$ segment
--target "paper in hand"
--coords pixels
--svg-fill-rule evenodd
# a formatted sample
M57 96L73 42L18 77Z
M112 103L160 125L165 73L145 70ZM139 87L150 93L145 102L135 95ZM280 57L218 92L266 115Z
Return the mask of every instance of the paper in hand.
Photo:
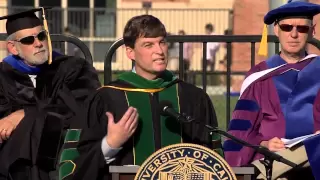
M285 146L285 147L290 148L298 144L308 138L317 135L315 134L312 134L308 135L302 136L292 139L288 139L282 138L280 139L284 142Z

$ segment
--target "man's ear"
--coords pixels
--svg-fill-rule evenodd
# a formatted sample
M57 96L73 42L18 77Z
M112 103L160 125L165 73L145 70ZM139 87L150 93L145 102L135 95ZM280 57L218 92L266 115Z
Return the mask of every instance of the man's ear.
M17 55L19 54L17 50L16 44L12 41L8 41L7 44L7 50L8 50L10 54Z
M135 54L134 50L130 47L126 46L125 49L126 47L126 54L129 59L134 60L135 60Z

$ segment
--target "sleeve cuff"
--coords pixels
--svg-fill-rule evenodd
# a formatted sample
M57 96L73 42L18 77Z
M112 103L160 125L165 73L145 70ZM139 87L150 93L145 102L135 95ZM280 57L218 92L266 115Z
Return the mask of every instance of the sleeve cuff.
M111 148L108 144L106 139L106 135L102 140L101 147L103 154L105 158L110 159L114 157L122 148L121 147L119 148Z

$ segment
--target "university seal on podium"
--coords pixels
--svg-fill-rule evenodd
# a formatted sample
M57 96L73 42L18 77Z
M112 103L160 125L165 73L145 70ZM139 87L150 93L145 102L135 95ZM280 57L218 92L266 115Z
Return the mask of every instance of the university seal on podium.
M236 180L236 177L234 173L231 168L223 158L212 150L202 146L193 144L181 143L183 144L177 144L166 147L159 150L153 154L143 163L135 177L135 180Z

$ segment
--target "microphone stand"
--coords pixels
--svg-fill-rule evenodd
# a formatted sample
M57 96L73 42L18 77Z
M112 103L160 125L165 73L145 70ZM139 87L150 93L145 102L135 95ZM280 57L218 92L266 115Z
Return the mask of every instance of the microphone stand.
M210 132L214 132L229 138L237 143L247 147L251 148L256 152L262 154L265 158L259 161L265 166L266 172L267 180L271 180L272 178L272 174L273 162L276 161L283 163L294 168L298 166L294 163L288 160L277 154L262 146L249 144L249 143L242 140L224 131L217 128L214 128L208 125L204 125L209 129ZM175 114L175 115L171 113L167 114L164 108L163 110L165 114L174 118L177 119L178 122L183 123L189 123L195 120L195 119L190 116L186 115L185 113L179 114ZM197 123L199 122L194 122Z
M256 152L261 154L265 156L264 160L260 160L261 163L265 166L266 170L266 172L267 180L271 180L272 178L272 172L273 162L276 161L281 162L285 164L294 168L298 166L294 163L271 151L266 148L262 146L254 145L252 145L224 131L216 128L214 128L208 125L205 126L211 131L209 132L214 132L222 135L229 138L234 141L244 146L254 149Z

